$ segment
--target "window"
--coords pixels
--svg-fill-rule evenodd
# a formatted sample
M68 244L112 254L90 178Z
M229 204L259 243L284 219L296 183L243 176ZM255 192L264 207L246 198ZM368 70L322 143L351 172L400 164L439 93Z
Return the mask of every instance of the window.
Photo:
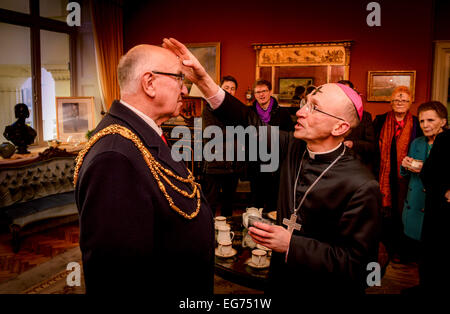
M39 0L40 12L40 16L59 21L66 22L66 18L68 13L67 8L68 0Z
M0 142L6 141L3 135L5 127L15 122L14 107L17 103L24 103L29 107L30 117L25 121L36 130L38 135L35 143L43 145L48 140L56 138L56 117L55 96L71 96L74 84L73 72L75 56L72 55L73 45L76 29L66 24L66 17L68 13L66 9L68 1L64 0L2 0L0 4L0 37L2 41L0 52Z
M3 136L5 126L10 125L15 119L14 106L18 103L26 103L30 112L30 117L25 121L35 129L33 118L32 85L31 78L31 62L30 39L30 28L3 23L0 23L0 38L2 38L2 44L0 47L0 111L1 141L7 141Z
M43 131L44 142L57 137L56 126L56 109L55 96L71 96L70 73L69 65L70 63L70 48L69 35L62 33L40 30L41 62L41 89L42 109Z
M1 0L0 3L0 8L18 12L25 13L30 13L29 4L29 0Z

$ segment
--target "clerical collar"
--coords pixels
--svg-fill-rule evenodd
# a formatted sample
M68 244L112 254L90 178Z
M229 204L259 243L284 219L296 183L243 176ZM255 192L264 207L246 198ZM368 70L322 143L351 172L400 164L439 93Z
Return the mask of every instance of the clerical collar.
M310 159L327 162L325 161L331 161L335 159L343 150L344 148L344 144L342 143L336 147L328 151L322 152L313 152L307 148L308 154Z

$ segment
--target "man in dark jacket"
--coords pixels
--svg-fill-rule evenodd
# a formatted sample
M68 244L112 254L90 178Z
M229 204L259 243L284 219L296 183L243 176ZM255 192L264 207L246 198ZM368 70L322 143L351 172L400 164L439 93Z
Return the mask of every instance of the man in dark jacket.
M203 190L214 215L218 207L221 207L221 216L232 216L233 202L235 198L235 193L238 183L239 177L243 171L243 163L236 160L226 160L226 150L231 149L235 150L242 149L236 140L226 141L226 128L224 124L214 116L209 106L205 106L202 113L202 127L205 128L209 126L219 126L223 132L224 144L221 152L214 152L222 155L222 161L213 160L204 162L204 177ZM234 96L238 86L237 80L231 76L224 76L221 81L221 88Z
M174 298L187 295L205 296L213 294L214 259L214 238L213 217L199 186L182 161L177 162L172 158L171 151L162 134L161 124L179 113L182 103L182 96L187 93L180 64L175 54L161 47L146 45L140 45L131 49L119 62L118 73L121 95L121 100L113 103L108 113L98 125L86 147L79 155L74 177L76 201L80 217L80 241L87 294L144 294L146 299L159 296Z
M372 117L370 113L364 110L360 124L354 129L351 132L345 139L344 144L349 148L350 148L357 158L373 172L373 157L375 150L375 137L374 130L372 122ZM355 88L352 82L348 80L341 80L337 82L346 85L353 89Z
M260 79L255 82L253 92L254 90L255 99L251 108L259 117L263 122L273 126L279 126L280 130L287 131L292 131L294 127L294 123L287 108L280 107L277 100L272 95L272 85L268 80ZM279 186L279 171L271 172L260 172L260 167L259 163L249 163L249 175L251 186L253 205L259 208L264 208L264 212L276 211L277 193Z

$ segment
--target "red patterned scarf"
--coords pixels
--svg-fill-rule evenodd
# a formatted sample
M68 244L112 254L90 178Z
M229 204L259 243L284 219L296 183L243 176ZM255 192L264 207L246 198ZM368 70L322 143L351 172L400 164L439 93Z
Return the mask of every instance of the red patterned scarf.
M391 206L391 194L389 174L391 170L391 162L390 158L391 154L391 144L394 136L396 136L396 146L397 158L396 162L397 166L397 175L400 179L400 166L403 159L407 154L413 125L413 117L409 111L401 124L396 123L394 112L392 111L387 114L386 120L380 134L379 144L381 156L380 163L380 173L379 182L382 195L382 202L384 207ZM403 128L401 128L402 124L403 124Z

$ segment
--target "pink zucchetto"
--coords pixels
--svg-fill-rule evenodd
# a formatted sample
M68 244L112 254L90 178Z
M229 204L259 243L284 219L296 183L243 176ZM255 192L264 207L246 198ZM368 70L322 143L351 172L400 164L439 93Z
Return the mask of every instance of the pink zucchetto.
M362 120L363 110L363 105L361 97L356 91L348 86L338 83L334 83L339 86L347 96L352 102L358 114L358 115L360 121Z

